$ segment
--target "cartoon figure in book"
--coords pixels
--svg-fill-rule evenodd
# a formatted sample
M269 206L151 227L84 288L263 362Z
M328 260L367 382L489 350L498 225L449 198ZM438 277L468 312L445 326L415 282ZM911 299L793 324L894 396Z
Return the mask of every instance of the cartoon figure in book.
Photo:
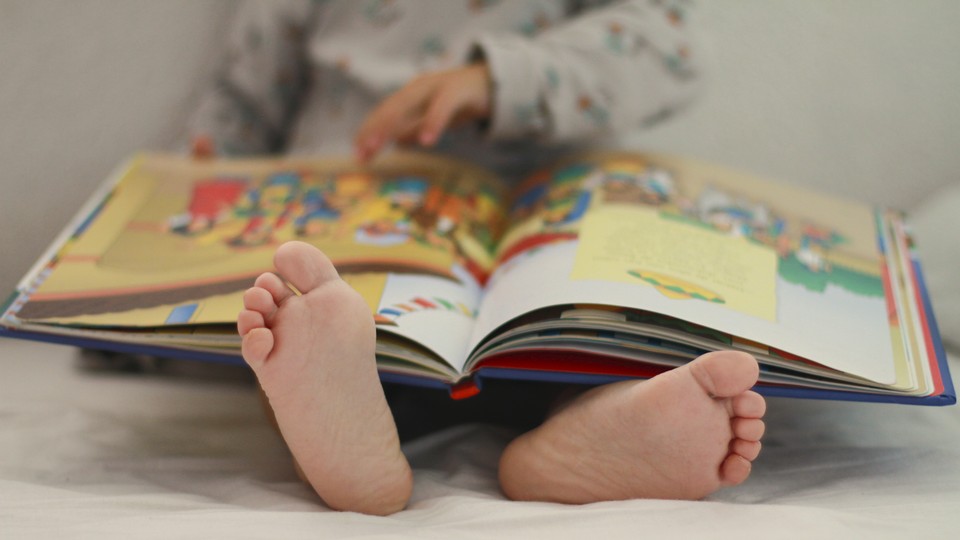
M829 272L833 267L825 256L833 246L842 242L842 238L832 230L824 227L820 227L812 224L807 224L802 228L800 244L795 253L796 258L808 269L813 272Z
M717 230L738 236L742 236L773 248L781 259L785 259L792 255L809 271L815 273L830 272L832 268L828 255L832 248L843 242L843 238L832 229L809 223L803 225L800 231L799 240L792 240L788 234L788 225L785 219L777 215L764 205L733 199L727 194L710 186L702 192L693 207L693 212L696 218Z
M467 211L463 224L469 237L480 243L487 253L492 253L501 230L505 224L501 209L494 194L486 188L481 188L468 197Z
M456 184L449 186L450 192L435 186L431 187L423 204L410 214L417 226L414 239L423 244L452 252L457 263L464 267L480 281L484 281L493 264L492 253L495 233L490 227L497 228L500 224L496 217L499 212L493 195L482 188L475 190L467 190Z
M415 239L423 244L446 249L452 248L450 234L457 225L460 215L463 211L460 199L448 193L438 185L431 185L426 192L422 203L411 210L410 218L416 225L417 232Z
M346 172L338 175L332 180L326 197L328 206L343 216L332 225L332 234L334 238L339 240L350 236L354 233L352 221L357 210L369 204L375 197L373 191L374 179L369 173L357 172Z
M549 187L550 176L548 170L540 170L535 173L528 182L529 184L516 198L510 211L511 220L518 223L523 221L531 217L543 208L543 203Z
M558 227L578 221L583 215L589 206L592 194L589 186L584 186L582 181L587 178L592 168L589 164L576 164L564 168L556 172L547 192L544 203L545 207L543 221L546 226Z
M415 225L410 215L423 204L428 185L426 181L420 178L412 177L400 177L384 183L381 188L379 195L381 201L385 200L389 203L380 216L369 221L363 222L357 229L355 235L355 241L362 244L386 246L407 243L412 237ZM382 204L376 206L383 208Z
M700 221L711 226L718 231L725 232L735 236L741 236L751 238L772 247L783 246L778 237L784 235L786 226L784 220L775 215L765 206L758 203L754 204L743 200L735 200L726 193L712 187L708 187L699 196L695 206L697 217Z
M649 167L641 178L642 185L646 199L649 204L658 205L663 204L669 201L674 197L675 189L673 178L669 171L654 167Z
M315 181L312 175L304 175L304 192L300 199L297 216L294 221L295 234L302 237L326 238L342 236L343 222L351 208L357 207L366 196L370 182L369 175L346 173L326 178L319 182Z
M729 195L713 187L708 187L699 196L697 202L697 218L702 222L711 226L716 230L738 236L742 234L750 215L748 210L736 204Z
M302 198L302 211L293 222L297 236L326 236L329 232L331 226L342 216L341 211L332 204L331 197L331 190L329 185L315 185L308 187Z
M300 190L300 175L292 172L271 174L262 185L247 192L245 203L235 210L238 217L246 218L247 222L240 234L228 240L228 244L237 247L252 247L272 242L274 232L285 226L291 219Z
M601 201L604 203L617 203L640 204L644 203L644 198L642 189L635 175L618 171L611 173L598 172L597 174L601 177Z
M674 196L675 189L672 175L667 171L636 160L621 160L602 165L596 174L600 177L595 182L602 190L602 203L628 203L655 206L659 206L671 200Z
M242 178L217 177L209 179L201 180L194 184L188 206L184 213L170 217L167 224L171 232L186 236L195 236L211 230L218 224L231 217L233 208L247 187L247 180Z
M787 224L786 220L772 213L762 227L755 228L753 232L753 238L758 241L768 246L773 247L779 257L782 259L789 255L791 251L790 239L787 234Z

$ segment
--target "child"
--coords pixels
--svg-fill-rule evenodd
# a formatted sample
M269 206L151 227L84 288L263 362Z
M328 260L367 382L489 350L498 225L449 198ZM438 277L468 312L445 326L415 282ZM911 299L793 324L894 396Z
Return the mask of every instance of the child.
M661 118L691 97L698 72L687 38L685 2L620 2L588 11L561 1L502 2L480 1L419 3L395 1L247 5L218 91L207 96L194 127L200 150L229 154L286 151L315 153L344 152L344 133L356 133L352 147L359 160L366 161L392 143L413 143L482 161L509 176L543 155L541 143L570 142L617 131ZM245 359L253 368L303 477L332 508L380 514L402 510L413 488L410 467L401 451L396 425L376 372L374 323L366 302L341 279L325 254L306 244L293 241L278 248L274 260L277 273L262 274L244 296L244 309L237 318ZM759 371L751 356L734 352L712 353L648 381L628 381L596 388L557 404L542 424L511 442L500 459L500 482L505 494L514 499L579 503L640 497L696 499L745 480L760 449L765 402L751 390Z

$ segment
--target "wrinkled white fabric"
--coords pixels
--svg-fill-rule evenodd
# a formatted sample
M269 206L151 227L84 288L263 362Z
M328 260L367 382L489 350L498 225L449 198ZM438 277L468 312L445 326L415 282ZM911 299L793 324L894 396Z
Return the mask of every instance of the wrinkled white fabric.
M907 538L956 536L960 523L960 409L778 399L770 399L764 449L748 482L698 502L639 500L576 506L508 501L498 491L496 476L497 457L511 435L502 429L476 425L459 426L409 443L405 448L415 469L415 489L409 509L385 518L329 511L296 476L282 442L265 420L253 385L233 371L192 369L202 373L180 376L99 374L77 370L75 348L2 339L0 355L0 538L95 538L99 540L138 538L382 538L414 536L426 538L659 538L693 536L708 538Z

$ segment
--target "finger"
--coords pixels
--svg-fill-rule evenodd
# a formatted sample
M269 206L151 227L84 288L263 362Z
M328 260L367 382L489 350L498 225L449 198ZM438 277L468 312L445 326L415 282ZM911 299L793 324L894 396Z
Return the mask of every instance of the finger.
M380 138L375 139L373 143L360 148L355 149L356 158L361 163L367 163L388 146L392 142L400 144L409 144L416 143L421 124L421 118L409 118L398 124L399 127L395 128L394 133L390 139Z
M396 143L403 145L419 144L419 135L422 129L423 119L419 117L409 119L399 128L398 128L394 139Z
M425 146L434 146L442 133L448 126L455 113L462 107L464 97L460 87L453 85L444 85L434 96L429 104L419 132L419 143Z
M461 121L490 117L490 74L486 64L473 64L447 73L437 82L438 86L431 99L424 117L424 126L420 135L420 143L427 146L435 144L445 129Z
M358 156L369 158L382 148L387 143L392 141L408 127L411 119L421 116L428 100L436 85L434 78L424 77L416 80L384 100L365 120L359 131L355 140Z
M358 161L363 162L369 161L370 158L377 153L384 143L383 138L377 130L379 123L374 115L378 114L377 109L369 115L356 134L354 142L355 153Z
M354 152L356 160L361 163L366 163L374 156L382 145L379 141L368 136L362 140L358 137L354 144Z

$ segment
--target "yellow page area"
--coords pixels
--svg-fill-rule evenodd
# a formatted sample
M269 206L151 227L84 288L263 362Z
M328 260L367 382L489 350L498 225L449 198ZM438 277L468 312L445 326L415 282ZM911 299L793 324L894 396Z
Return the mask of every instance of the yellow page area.
M384 291L386 276L392 273L432 276L442 281L462 284L462 268L474 276L484 275L492 264L491 245L502 224L502 185L489 173L455 161L424 155L398 155L385 157L370 167L361 167L349 160L319 159L199 161L169 156L142 155L132 161L111 195L82 234L70 241L20 314L24 320L80 324L150 326L176 324L232 321L238 312L237 294L248 288L259 273L271 270L274 251L286 240L300 240L319 247L376 311Z
M196 325L234 323L242 307L245 289L225 294L193 299L174 304L163 304L155 306L124 311L111 311L100 313L34 319L34 322L49 324L118 327L131 327L142 328L190 324ZM387 278L386 274L348 274L342 278L362 296L373 313L378 309L382 293Z
M733 236L663 217L654 209L631 206L605 205L594 209L584 217L580 233L580 241L571 276L573 280L596 280L634 284L646 283L670 298L699 300L722 305L746 314L772 321L776 319L776 285L777 257L773 249L752 242L743 237Z
M112 199L90 227L63 256L54 271L41 286L35 298L91 291L115 292L122 289L137 291L160 287L190 285L254 275L270 268L273 254L277 246L287 240L300 239L320 246L331 259L347 266L386 266L412 260L426 271L443 272L450 264L450 250L435 249L401 238L391 242L359 241L351 234L298 234L293 219L274 219L278 209L268 208L265 212L268 224L255 232L268 238L243 239L238 236L246 227L250 235L250 219L242 215L226 216L203 231L187 234L171 231L170 219L187 211L197 193L196 187L202 180L244 177L252 187L273 172L302 169L312 166L319 170L329 169L322 163L232 162L206 164L152 156L138 159L121 182ZM336 223L347 229L378 218L399 220L405 217L402 212L391 208L386 196L374 192L375 184L364 192L365 198L356 202L357 211L343 217ZM260 188L267 195L275 186Z

